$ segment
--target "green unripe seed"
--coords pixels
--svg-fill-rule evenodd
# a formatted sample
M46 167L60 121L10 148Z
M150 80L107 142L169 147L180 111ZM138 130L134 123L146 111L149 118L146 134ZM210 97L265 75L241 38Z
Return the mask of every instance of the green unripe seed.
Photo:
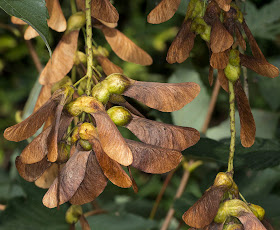
M230 64L228 64L224 70L224 72L228 80L234 83L235 81L239 79L241 73L241 69L240 66L234 66Z
M259 220L263 220L265 213L265 211L261 206L253 204L248 204L249 207L254 214Z
M125 108L121 106L113 106L115 107L111 107L108 111L107 109L107 113L114 123L119 126L124 126L128 124L132 119L132 116L130 112Z
M251 211L246 204L242 201L238 199L231 199L233 200L228 200L220 204L217 214L214 219L214 222L219 223L224 223L229 216L238 217L241 212L247 212L251 213Z
M240 66L240 62L239 51L235 49L231 49L230 51L229 58L229 63L234 66Z
M69 160L70 154L70 150L71 146L66 144L65 142L60 142L58 145L58 155L57 162L59 163L63 163L67 162L68 158Z
M232 186L228 192L236 198L239 196L239 191L238 187L234 181L233 180L233 185Z
M109 101L112 103L117 104L125 103L126 101L124 97L120 95L116 94L111 94L110 97Z
M79 136L81 139L88 140L95 138L97 139L98 137L97 131L93 124L86 122L84 123L80 126L79 132Z
M65 76L65 77L61 79L61 80L57 82L52 86L51 91L52 94L57 90L65 86L69 86L72 85L72 80L67 76Z
M107 84L107 88L110 93L113 94L121 94L127 89L130 84L130 83L129 79L125 76L121 74L111 74L105 79L103 84Z
M109 101L110 95L110 93L105 85L101 83L99 83L93 87L92 92L92 96L104 104L105 104Z
M81 63L85 65L87 64L87 59L86 54L80 51L77 51L75 55L74 62L75 65L79 65Z
M78 12L74 14L70 16L70 17L67 22L67 30L68 32L76 30L78 30L84 26L86 22L86 20L85 13L83 12Z
M223 230L243 230L243 228L244 230L243 225L234 223L228 223L230 224L225 224L223 228Z
M88 151L92 150L92 145L86 140L81 139L80 138L79 143L84 150Z
M188 7L185 19L191 18L192 19L193 19L197 17L202 17L203 15L203 2L202 4L201 0L191 0L188 6Z
M72 144L76 143L77 140L78 142L79 138L79 131L80 127L78 126L76 126L73 131L72 134L71 138L71 142Z
M211 41L210 40L211 31L211 27L210 26L206 26L204 32L205 33L200 34L201 38L207 42Z
M74 224L78 222L80 217L83 213L82 208L80 205L71 205L69 209L67 211L65 215L65 219L68 224Z
M233 183L233 181L231 177L226 173L222 172L219 172L216 177L214 182L214 186L226 186L228 189L232 187Z

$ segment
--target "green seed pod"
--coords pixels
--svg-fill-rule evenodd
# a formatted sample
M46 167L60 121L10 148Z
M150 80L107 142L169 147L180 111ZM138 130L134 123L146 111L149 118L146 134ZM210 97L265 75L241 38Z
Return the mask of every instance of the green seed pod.
M229 58L229 64L230 64L234 66L240 66L240 62L239 51L235 49L231 49L230 51Z
M238 217L241 212L250 212L251 214L251 211L246 204L242 201L238 199L231 199L233 200L228 200L220 204L217 214L214 219L214 222L219 223L224 223L229 216Z
M234 83L235 81L239 79L241 73L241 69L240 66L234 66L230 64L228 64L224 70L224 72L228 80Z
M125 103L126 101L124 97L120 95L116 94L111 94L110 97L109 101L112 103L117 104Z
M82 96L78 98L77 98L71 102L66 106L66 110L68 111L70 115L75 116L79 116L82 112L91 113L96 113L96 112L104 109L103 105L93 97L87 96Z
M205 27L204 33L200 34L201 38L207 42L211 41L210 40L211 30L211 26L208 25L206 26Z
M65 142L60 142L58 145L58 154L57 163L63 163L67 162L68 158L69 160L70 154L70 150L71 146L66 144Z
M98 138L98 134L96 128L90 123L87 122L83 123L80 127L79 132L79 136L81 139L88 140L95 138L97 139Z
M223 230L243 230L244 229L242 224L230 223L226 224L225 224L223 228Z
M123 93L130 85L130 83L129 79L125 76L121 74L117 74L115 73L110 75L104 80L104 84L107 84L108 90L111 94L119 94L119 95Z
M238 187L234 181L233 180L233 185L232 186L228 192L236 198L239 196L239 191Z
M93 87L92 92L92 96L104 104L106 104L109 100L110 96L110 92L108 90L106 85L102 82L100 83L99 83Z
M82 208L80 205L71 205L69 209L67 211L65 215L65 219L68 224L74 224L78 222L80 217L83 213Z
M75 141L78 141L80 137L79 136L79 132L80 126L76 126L73 131L71 137L71 143L73 144L77 142Z
M85 13L83 12L78 12L74 14L70 16L70 17L67 22L67 29L66 31L68 32L81 29L84 25L85 25L86 21Z
M65 86L71 86L72 84L72 79L71 81L70 77L66 76L64 78L57 82L52 86L51 91L52 94L57 90Z
M242 13L238 7L235 3L231 2L231 4L230 4L232 8L234 8L236 11L237 12L236 17L235 19L238 20L242 25L244 18L244 17Z
M119 126L124 126L128 124L131 121L132 117L131 113L125 108L121 106L113 106L115 107L111 107L108 111L107 109L107 113L115 124Z
M228 175L229 174L223 172L219 172L216 177L214 182L214 186L226 186L228 189L232 187L233 183L232 177Z
M101 46L98 46L97 50L99 55L101 55L105 57L108 57L109 55L109 53L107 49Z
M76 51L75 57L74 59L74 63L75 65L79 65L81 63L85 65L87 64L87 59L86 54L80 51Z
M203 3L199 0L191 0L188 5L187 12L185 18L186 21L189 18L193 19L197 17L202 17L203 15Z
M88 151L92 150L92 145L86 140L81 139L80 138L79 143L82 147L84 150Z
M253 204L248 204L249 207L254 214L259 220L263 220L265 213L265 211L261 206Z

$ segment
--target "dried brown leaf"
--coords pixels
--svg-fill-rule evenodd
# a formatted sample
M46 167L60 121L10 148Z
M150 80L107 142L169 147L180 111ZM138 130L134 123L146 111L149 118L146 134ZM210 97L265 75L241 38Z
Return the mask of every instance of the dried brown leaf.
M39 36L39 35L35 29L34 29L30 26L29 25L25 31L24 36L25 41L26 40L29 40L38 36Z
M184 62L189 56L190 53L194 45L194 42L196 35L195 33L191 31L191 25L192 21L190 20L186 20L188 21L184 21L180 29L170 47L168 51L166 59L168 63L172 64L177 62L180 63Z
M125 166L131 165L133 158L132 154L124 139L111 119L105 111L101 111L93 114L92 115L95 119L101 145L105 153L112 159Z
M235 98L237 102L237 105L240 118L240 126L241 124L240 136L241 142L244 147L249 147L253 145L255 140L256 128L253 116L251 111L249 102L241 84L240 80L239 80L234 84Z
M215 1L218 5L219 7L225 11L229 11L230 10L230 6L231 0L215 0Z
M43 85L42 87L39 95L34 108L34 112L38 110L42 105L46 103L46 102L51 96L51 90L52 86L49 84L47 85Z
M178 166L182 159L182 155L179 151L168 149L163 148L156 146L130 140L126 139L126 143L127 142L132 152L133 156L133 161L132 166L142 171L147 173L160 174L165 173L170 171Z
M35 181L35 185L41 188L46 189L50 187L58 175L58 166L57 164L53 164L48 168L47 168L43 174Z
M118 66L111 62L108 58L101 55L97 57L97 60L98 62L101 66L104 72L107 76L114 73L123 73L123 70Z
M198 84L192 82L178 83L166 83L146 82L134 81L134 83L122 94L135 99L143 103L152 108L165 112L170 112L175 111L180 109L193 100L200 92L200 88Z
M219 82L223 89L227 92L229 92L229 85L227 77L226 77L223 69L219 69L218 72L218 78Z
M241 212L238 217L238 218L243 225L244 229L245 230L267 230L258 219L253 213L245 212Z
M225 69L229 61L229 50L225 50L225 51L217 53L212 53L210 61L210 64L213 68L218 69Z
M181 0L162 0L149 14L147 18L147 21L152 24L159 24L168 20L173 17L177 10L180 4Z
M71 198L76 192L83 180L85 176L86 169L87 163L89 157L90 151L78 151L69 159L63 169L61 170L59 179L60 179L59 183L57 177L43 198L43 204L49 208L53 208L57 206L58 202L58 196L59 198L59 205L64 203L71 199ZM58 192L59 190L59 194L57 194Z
M66 30L67 25L66 20L64 16L60 5L59 0L46 0L46 3L47 7L50 17L48 21L48 26L52 28L54 30L58 32L62 32Z
M263 76L269 77L270 78L274 78L278 76L279 76L279 69L273 65L269 63L264 59L257 59L253 57L245 55L244 55L240 53L239 55L240 57L240 64L246 67Z
M22 163L27 164L32 164L36 163L40 161L46 156L48 152L47 147L47 139L52 127L50 126L40 134L28 144L22 152L20 156L21 160Z
M91 152L91 153L88 158L85 175L84 179L80 185L76 192L70 200L71 204L84 204L89 202L93 200L101 194L105 188L107 184L107 179L104 175L100 166L99 165L95 155Z
M57 104L51 97L43 106L34 113L29 116L28 118L21 122L17 124L6 129L4 133L4 137L8 140L17 142L28 138L36 133L36 132L43 124L47 119L54 111L56 107Z
M50 59L40 75L39 81L42 85L51 84L56 82L60 80L67 75L67 74L71 69L74 63L75 53L76 55L77 45L79 32L80 31L76 30L64 34L53 53L52 58Z
M110 45L112 49L119 57L125 61L131 62L142 65L151 65L153 61L150 55L147 53L133 42L121 32L118 30L113 28L105 27L107 26L102 26L101 28L104 35L107 41Z
M45 170L51 166L51 163L47 161L47 158L43 158L43 160L33 164L26 164L22 163L21 158L22 157L18 156L15 161L15 164L18 171L21 177L25 179L26 181L33 182L39 178L44 172Z
M195 144L199 141L200 137L200 133L194 128L184 127L167 124L160 122L150 120L140 117L133 115L133 119L131 121L126 127L140 139L141 141L151 145L155 145L163 148L172 149L176 150L181 151Z
M208 190L207 190L199 200L190 208L184 213L182 217L186 224L192 227L197 228L202 228L210 224L213 220L217 213L219 206L220 203L226 189L224 187L220 186L213 186Z
M14 16L11 17L11 21L13 24L22 25L26 25L27 23L20 19Z
M89 141L92 145L97 159L99 164L101 167L106 177L114 184L118 186L123 188L127 188L132 186L132 182L129 177L120 165L120 164L113 160L109 157L107 155L103 150L99 141L99 140L94 139Z

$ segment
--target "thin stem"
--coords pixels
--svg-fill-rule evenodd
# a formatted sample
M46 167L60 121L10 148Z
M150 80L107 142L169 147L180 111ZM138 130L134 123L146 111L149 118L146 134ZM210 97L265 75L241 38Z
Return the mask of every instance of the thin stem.
M78 80L73 86L75 87L79 84L85 79L87 78L87 75L85 75L85 76Z
M90 95L91 80L92 78L93 72L92 65L93 67L93 62L92 43L92 33L91 14L91 0L86 0L85 8L86 14L86 36L87 56L87 74L86 74L88 79L87 81L87 85L86 94L89 95Z
M74 65L71 71L71 78L72 82L76 82L77 71L77 67Z
M150 212L150 217L148 218L153 219L154 219L154 217L158 208L160 202L168 185L172 178L176 170L177 169L175 169L170 172L169 173L166 178L157 197L152 209L151 214Z
M215 83L214 89L212 93L211 99L208 108L207 115L202 128L201 132L204 134L205 134L209 126L209 124L211 120L213 112L215 107L219 92L220 88L220 84L218 78Z
M70 0L71 11L72 13L73 14L77 12L77 9L75 0Z
M39 73L41 73L43 69L43 67L41 63L38 55L30 40L25 40L27 47L34 63L36 68Z
M227 172L233 174L233 161L235 149L235 138L236 134L235 119L235 100L234 85L235 84L230 81L229 82L229 95L230 113L230 129L231 135L230 148L228 164L228 168Z
M244 85L243 85L245 93L249 101L249 88L248 79L247 68L243 66L242 67L243 74L244 80Z

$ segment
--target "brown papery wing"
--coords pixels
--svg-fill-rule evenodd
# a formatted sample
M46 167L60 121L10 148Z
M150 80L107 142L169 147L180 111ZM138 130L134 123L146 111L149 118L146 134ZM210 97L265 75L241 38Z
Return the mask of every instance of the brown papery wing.
M92 145L98 162L102 169L106 177L114 184L118 186L123 188L127 188L132 186L132 182L130 178L123 169L120 165L120 164L113 160L105 153L104 152L99 141L100 140L94 139L93 140L89 140L89 141Z
M46 3L47 7L50 17L48 20L48 25L54 30L58 32L62 32L66 30L67 25L66 20L64 16L60 5L59 0L46 0Z
M53 164L47 169L46 169L44 173L35 181L35 185L38 187L45 189L49 188L51 186L55 179L58 175L58 166L57 164Z
M170 171L178 166L182 159L182 155L179 151L168 149L163 148L156 146L130 140L126 139L126 143L127 142L132 152L133 156L133 161L132 166L142 171L147 173L160 174L165 173Z
M186 20L188 21L184 21L180 29L170 47L168 51L166 59L168 63L172 64L177 62L180 63L184 62L189 56L192 49L194 45L194 42L196 35L195 33L191 31L191 25L192 21L190 20Z
M40 93L37 100L34 108L34 112L38 110L42 105L46 103L46 102L51 96L51 91L52 85L48 84L49 85L43 85L40 91Z
M92 17L99 19L108 23L117 23L119 19L119 15L115 7L111 4L110 0L92 0L91 3L91 13Z
M11 21L13 24L22 25L26 25L27 23L20 19L14 16L11 17Z
M223 197L225 190L225 188L220 186L218 187L213 186L209 190L205 192L201 198L190 208L184 213L182 217L186 224L192 227L197 228L202 228L210 224L213 220L216 215L219 208L219 205Z
M189 103L199 94L200 90L200 86L197 84L192 82L178 83L167 83L145 82L136 81L122 94L135 99L139 101L152 108L165 112L170 112L179 110Z
M50 98L43 106L34 113L32 114L27 118L23 121L17 124L6 129L4 133L4 137L8 140L17 142L28 138L36 133L36 131L40 128L50 115L54 112L55 108L56 108L57 102L56 102Z
M245 52L246 48L246 43L245 39L244 39L242 34L239 29L238 26L235 25L235 33L238 43L238 44Z
M269 63L264 59L257 59L251 56L244 55L240 53L239 55L240 57L240 61L241 65L246 67L263 76L269 77L270 78L274 78L278 76L279 76L279 69L273 65Z
M212 53L210 61L210 64L213 68L218 69L225 69L229 61L229 50L227 50L222 52L216 53Z
M215 1L218 5L219 7L225 11L229 11L230 10L230 6L231 0L215 0Z
M131 152L123 137L122 136L116 126L108 115L105 111L100 111L91 115L95 118L98 133L100 142L103 149L106 154L112 159L125 166L131 165L133 160L133 157Z
M52 127L50 125L48 128L41 133L34 139L28 144L22 152L20 156L21 158L21 162L25 164L32 164L36 163L40 161L46 156L48 152L47 147L47 139Z
M219 82L223 89L227 92L229 92L229 85L227 77L226 77L223 69L219 69L218 72L218 78Z
M43 203L46 207L51 208L55 208L58 204L62 204L68 201L75 193L84 179L86 170L87 162L89 157L90 151L77 151L67 162L63 169L62 169L60 173L59 182L57 177L43 198ZM59 203L58 200L58 196L59 198ZM57 194L58 192L59 190L59 194Z
M197 143L200 139L200 135L198 131L194 128L184 127L167 124L160 122L154 121L133 115L133 120L125 127L127 128L138 137L141 141L151 145L155 145L163 148L172 149L176 150L181 151Z
M21 177L25 179L26 181L33 182L39 178L44 172L45 170L51 166L51 163L47 161L47 158L43 158L43 160L33 164L26 164L22 163L21 158L19 155L16 159L15 164L18 171Z
M181 0L162 0L149 14L147 18L147 21L152 24L159 24L168 20L173 17L178 8L180 4Z
M35 29L34 29L30 26L29 25L25 31L24 36L25 41L26 40L29 40L38 36L39 36L39 35Z
M212 26L210 38L210 46L213 53L217 53L222 52L228 49L232 46L234 41L232 36L227 30L222 23L219 18L215 18L217 19L212 23Z
M79 204L79 205L87 203L93 200L101 194L105 188L107 184L107 179L104 175L99 165L95 155L91 153L88 158L85 175L84 179L80 185L76 192L70 200L71 204Z
M245 212L241 212L238 217L238 218L243 225L244 229L247 230L267 230L258 219L253 213Z
M203 230L223 230L224 224L225 223L219 223L221 224L213 222L211 224L203 228ZM234 229L232 230L236 230L238 229Z
M249 102L241 84L240 80L238 80L234 85L235 97L237 104L239 114L240 118L240 123L241 127L240 134L241 142L244 147L249 147L253 145L255 140L256 127L255 124L253 116L251 111Z
M125 61L131 62L142 65L151 65L153 61L150 55L143 50L117 29L111 28L104 26L101 27L101 28L104 35L107 41L110 45L112 49L119 57Z
M60 80L67 75L67 74L71 69L74 63L74 59L77 48L77 45L79 32L80 31L76 30L75 31L67 32L64 34L54 51L52 56L43 70L39 78L39 82L43 85L50 84L54 83Z
M116 65L112 62L106 57L100 55L100 56L97 57L97 60L98 62L101 66L104 72L107 76L114 73L123 73L122 67L121 69L120 67Z
M214 71L212 66L210 64L209 69L208 80L211 87L213 84L213 77Z

